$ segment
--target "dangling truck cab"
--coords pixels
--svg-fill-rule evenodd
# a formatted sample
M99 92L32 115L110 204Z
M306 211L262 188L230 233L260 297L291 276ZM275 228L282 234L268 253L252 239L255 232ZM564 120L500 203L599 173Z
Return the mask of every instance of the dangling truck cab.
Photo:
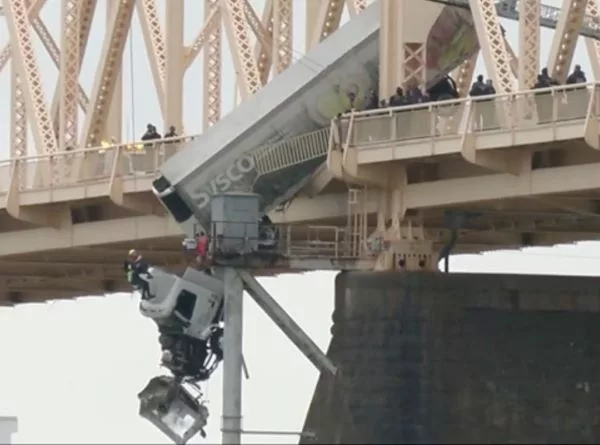
M147 279L149 292L147 296L141 300L139 309L143 315L153 320L158 326L162 357L161 365L171 372L171 376L160 376L153 378L138 396L140 400L140 415L148 419L177 443L184 443L199 431L204 435L203 428L208 417L208 410L201 401L202 394L196 383L208 379L223 359L223 350L222 346L223 326L224 285L222 281L203 272L189 267L180 278L157 267L150 267Z
M178 329L184 334L199 340L206 340L209 336L210 329L222 321L222 317L224 297L224 287L222 281L205 273L189 267L181 278L153 266L150 270L149 288L150 298L140 301L140 311L143 315L156 321L159 326L172 326Z
M217 367L223 356L222 348L224 291L223 281L192 268L188 268L181 278L157 268L152 268L149 283L150 298L140 300L140 311L143 315L154 320L158 326L160 334L159 341L163 350L163 365L170 369L176 377L192 379L196 381L206 380Z

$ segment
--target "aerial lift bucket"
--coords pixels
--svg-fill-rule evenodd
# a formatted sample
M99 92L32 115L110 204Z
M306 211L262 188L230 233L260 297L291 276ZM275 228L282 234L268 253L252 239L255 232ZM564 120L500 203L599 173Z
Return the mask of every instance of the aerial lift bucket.
M185 444L199 432L202 437L206 437L205 428L209 414L208 409L201 400L202 395L198 387L194 387L198 392L195 396L192 390L171 376L160 376L151 379L147 385L138 395L140 402L139 414L148 420L158 428L176 444Z

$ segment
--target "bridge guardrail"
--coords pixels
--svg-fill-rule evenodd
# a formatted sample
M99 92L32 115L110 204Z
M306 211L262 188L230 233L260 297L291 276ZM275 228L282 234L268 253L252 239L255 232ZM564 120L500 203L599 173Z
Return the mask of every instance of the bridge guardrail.
M341 117L342 125L351 123L351 134L348 139L349 145L358 149L365 149L387 143L408 144L415 140L426 138L439 138L459 136L469 132L479 132L505 130L514 131L533 128L538 125L554 125L575 120L585 120L591 98L598 105L600 95L600 83L567 85L491 96L475 97L407 106L352 112L345 114ZM468 103L472 109L472 113L464 113ZM600 111L596 105L593 112L597 117Z
M361 149L392 142L398 145L408 144L415 140L458 136L470 132L528 129L540 125L553 125L578 119L585 119L589 108L594 116L600 115L600 83L568 85L485 97L469 98L408 106L347 113L336 124L342 134L335 135L343 145L348 145ZM75 185L84 185L108 181L115 167L119 177L154 177L159 166L184 144L199 137L194 135L153 142L137 142L74 150L52 154L31 156L0 161L0 194L7 194L13 174L20 190L45 190ZM329 128L305 135L298 140L311 139L305 148L292 156L287 152L298 144L278 144L253 150L265 171L326 154ZM286 153L275 153L280 145ZM468 103L471 113L464 113Z
M237 253L249 252L248 246L254 245L257 241L260 245L259 251L296 259L308 258L341 259L359 259L359 256L352 254L346 230L337 226L321 225L266 225L262 224L222 220L224 221L213 221L209 237L208 256L218 256L224 253L231 253L230 246L235 246ZM222 236L220 230L220 226L227 226L236 233L236 235ZM259 236L255 237L258 229Z
M0 194L8 190L10 184L11 164L11 160L2 160L0 163Z
M121 144L105 144L104 146L66 151L51 154L30 156L0 161L0 193L8 192L13 174L19 190L44 190L79 184L83 185L97 182L108 181L117 162L119 176L153 176L157 170L158 166L176 152L181 145L196 138L198 136L187 136L167 139L156 142L137 142Z
M11 176L14 175L20 191L45 190L76 185L85 185L109 181L113 173L118 177L141 178L154 177L159 167L186 143L192 141L199 136L195 135L154 141L117 144L105 144L101 147L86 148L52 154L31 156L0 161L0 194L7 193L11 183ZM259 175L268 174L287 167L326 155L328 146L329 128L325 128L274 144L269 144L250 151L255 158Z

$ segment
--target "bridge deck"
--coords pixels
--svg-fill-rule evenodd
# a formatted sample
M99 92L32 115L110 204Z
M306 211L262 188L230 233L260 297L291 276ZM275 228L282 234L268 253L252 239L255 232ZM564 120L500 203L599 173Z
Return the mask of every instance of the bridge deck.
M497 95L493 98L468 98L429 104L356 112L344 116L341 123L343 144L349 146L357 164L368 164L397 161L416 161L433 156L464 155L475 146L479 153L511 147L529 147L536 146L536 150L556 148L559 143L583 138L591 145L597 145L593 138L593 127L600 110L600 92L593 83L586 86L574 85L508 94Z
M555 88L542 97L551 113L540 121L533 91L499 96L488 102L476 103L467 99L399 110L387 109L347 115L332 136L325 172L333 178L319 196L294 198L283 212L272 211L273 220L345 226L348 207L348 196L341 181L359 184L374 166L407 165L420 171L420 180L413 171L404 196L407 207L421 213L407 213L408 218L418 218L439 248L449 237L445 228L443 209L465 207L481 213L463 229L459 250L469 252L522 246L525 234L534 232L529 243L543 245L597 238L600 227L597 216L596 193L600 188L598 118L598 89L591 84L583 91L565 87ZM132 153L124 146L95 148L62 154L7 160L0 167L0 242L3 258L0 262L4 299L34 301L40 298L62 297L124 289L120 267L124 252L132 247L141 248L158 265L180 269L185 263L180 249L181 229L165 212L150 191L158 167L170 151L176 151L180 141L169 141L148 146L140 153ZM521 150L550 154L549 158L540 160L542 168L534 168L526 181L517 181L514 172L491 171L471 161L484 153L511 153ZM497 119L487 127L474 127L475 120L487 111ZM365 211L370 214L377 210L377 190L370 190ZM517 119L519 113L529 112L530 119ZM338 150L336 144L343 139L345 151ZM512 120L503 117L507 109ZM530 199L543 194L545 199Z
M319 45L305 57L276 78L242 106L202 135L145 146L139 154L122 145L17 159L0 162L0 240L3 263L12 262L12 273L24 276L22 280L6 279L0 283L0 297L18 292L22 300L64 295L69 296L62 285L75 279L71 269L66 269L62 280L46 281L39 293L37 282L44 277L39 266L39 259L62 258L70 264L90 264L90 268L73 266L74 271L88 277L78 288L90 293L102 292L115 286L109 273L104 281L103 265L96 257L97 249L103 249L102 257L111 263L133 245L147 251L167 251L168 257L155 258L159 265L177 263L181 227L173 223L150 191L159 167L177 152L182 152L163 168L162 175L188 189L192 201L196 183L212 192L225 190L223 180L240 177L234 167L253 165L249 182L236 183L234 188L251 187L273 204L298 190L309 179L312 172L320 171L327 152L330 119L350 106L347 92L351 89L361 97L377 84L379 12L377 5L373 5ZM444 7L430 4L431 26ZM461 61L450 61L439 74L452 70ZM207 172L215 173L215 177L206 177Z

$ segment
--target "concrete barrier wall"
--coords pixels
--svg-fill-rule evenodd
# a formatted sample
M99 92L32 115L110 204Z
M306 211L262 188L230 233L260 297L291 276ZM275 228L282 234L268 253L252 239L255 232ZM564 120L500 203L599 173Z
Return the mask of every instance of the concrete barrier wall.
M305 431L315 431L317 438L304 443L599 443L600 434L600 280L594 278L472 274L441 274L355 273L338 274L336 285L333 337L328 353L343 371L338 377L321 376L306 419Z

